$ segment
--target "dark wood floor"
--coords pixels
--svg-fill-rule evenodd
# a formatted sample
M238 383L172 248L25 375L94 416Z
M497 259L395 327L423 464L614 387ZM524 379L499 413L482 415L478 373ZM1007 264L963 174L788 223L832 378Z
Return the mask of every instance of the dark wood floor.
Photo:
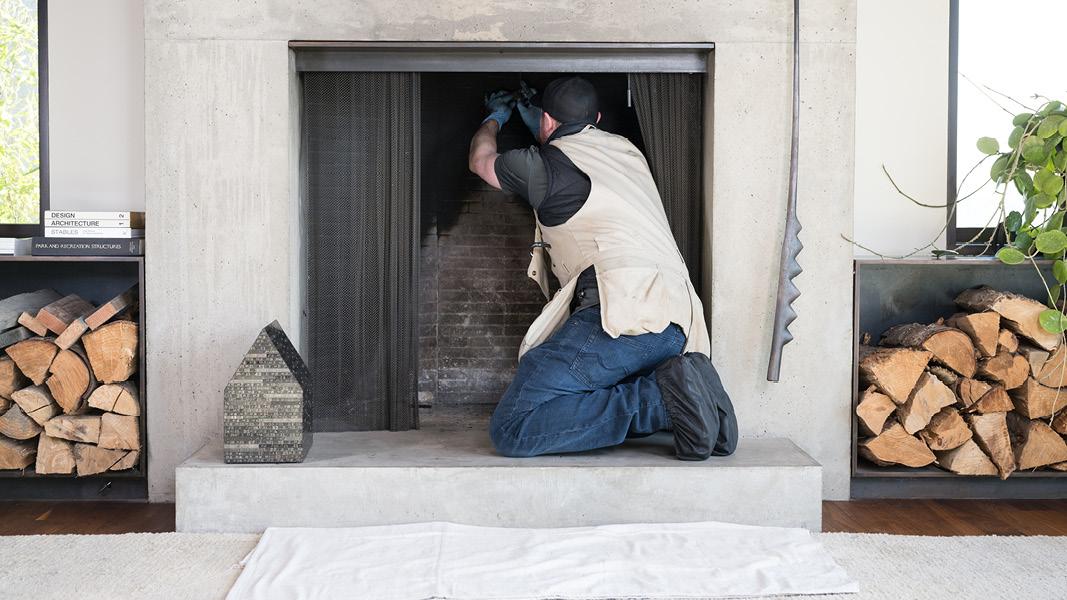
M915 535L1067 535L1067 500L1035 501L864 500L848 502L824 502L824 532L881 533ZM111 534L137 532L166 532L174 530L174 505L107 502L0 502L0 535L55 534Z
M1027 500L1005 501L961 500L859 500L848 502L823 502L823 530L830 532L880 533L907 535L1067 535L1067 500Z
M173 532L175 527L175 510L173 504L158 504L115 502L39 502L17 501L13 502L0 502L0 535L57 534L111 534L141 532Z

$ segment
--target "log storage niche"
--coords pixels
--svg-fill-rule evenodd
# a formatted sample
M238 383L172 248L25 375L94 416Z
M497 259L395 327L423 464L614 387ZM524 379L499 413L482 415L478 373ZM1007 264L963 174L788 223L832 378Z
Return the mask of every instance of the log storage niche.
M143 258L120 260L100 257L0 257L0 267L8 284L0 284L0 339L9 340L0 349L0 499L101 498L137 499L146 497L142 306ZM25 335L3 335L13 330L25 330Z
M856 261L855 374L853 408L853 497L1067 497L1067 349L1060 335L1047 333L1041 326L1037 316L1048 307L1033 298L1042 297L1039 279L1033 269L1008 271L1012 268L983 258L932 261Z

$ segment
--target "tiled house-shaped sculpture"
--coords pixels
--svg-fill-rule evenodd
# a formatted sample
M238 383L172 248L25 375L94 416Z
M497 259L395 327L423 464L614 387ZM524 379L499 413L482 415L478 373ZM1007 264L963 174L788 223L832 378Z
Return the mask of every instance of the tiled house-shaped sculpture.
M273 321L261 331L225 388L224 397L224 459L226 463L273 463L302 462L311 445L311 377L307 367L277 321Z

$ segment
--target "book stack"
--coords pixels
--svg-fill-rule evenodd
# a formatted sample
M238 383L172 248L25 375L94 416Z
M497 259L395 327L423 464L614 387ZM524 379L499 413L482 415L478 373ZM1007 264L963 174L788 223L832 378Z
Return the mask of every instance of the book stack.
M18 239L15 244L15 255L74 256L138 256L144 254L144 212L116 211L77 211L47 210L44 216L44 236Z

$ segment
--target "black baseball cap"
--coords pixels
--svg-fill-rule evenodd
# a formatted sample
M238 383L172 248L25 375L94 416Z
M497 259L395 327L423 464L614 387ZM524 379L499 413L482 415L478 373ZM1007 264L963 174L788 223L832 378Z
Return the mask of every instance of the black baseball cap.
M547 85L542 94L541 103L541 108L555 119L565 124L578 123L596 124L598 112L599 114L598 97L595 87L587 80L577 76L556 79Z

